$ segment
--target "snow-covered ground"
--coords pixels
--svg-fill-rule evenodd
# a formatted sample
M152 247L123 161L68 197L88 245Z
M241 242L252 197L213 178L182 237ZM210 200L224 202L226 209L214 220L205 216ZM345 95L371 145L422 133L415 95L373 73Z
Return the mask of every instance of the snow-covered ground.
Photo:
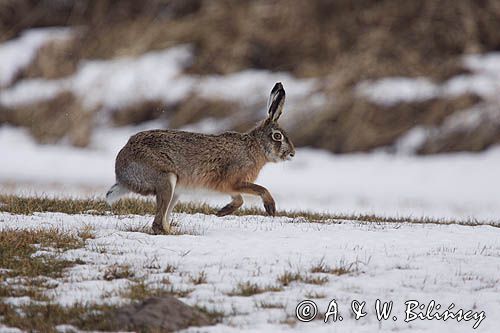
M394 330L401 331L469 332L478 320L464 321L417 320L405 322L405 301L416 300L426 305L432 300L441 305L440 313L454 304L453 312L463 309L485 314L485 318L479 325L478 332L496 332L498 325L497 320L500 315L499 285L500 257L500 240L497 227L488 226L428 225L403 223L397 224L379 224L345 221L339 224L321 223L309 223L299 220L251 216L218 218L205 215L174 214L174 219L187 234L174 236L155 236L139 232L123 231L151 224L152 216L109 216L69 215L57 213L37 213L32 216L20 216L0 213L0 230L10 228L55 228L74 233L81 229L93 229L96 237L87 240L84 248L66 251L62 256L68 259L80 259L87 263L71 268L51 293L60 304L71 304L75 302L121 302L120 293L129 283L126 279L104 281L103 275L107 267L116 264L130 266L138 278L143 278L152 286L160 285L166 277L177 290L194 290L183 301L226 313L222 324L202 330L209 332L243 331L254 332L278 332L283 331L306 332L366 332ZM328 281L324 285L293 282L279 291L268 292L247 297L230 295L240 283L251 282L263 287L281 285L277 280L284 272L298 272L304 276L328 277ZM325 313L330 301L335 299L343 320L326 324L319 320L300 324L294 318L297 304L304 299L313 299L318 307L318 319ZM374 307L377 298L384 302L394 301L393 312L388 320L377 321ZM311 273L309 269L321 263L333 267L351 267L352 273L338 276L326 273ZM350 306L353 300L366 301L366 317L354 320ZM195 284L191 280L201 272L205 272L207 283ZM173 273L163 273L168 264L176 268ZM287 324L292 318L296 325ZM278 308L268 308L271 304Z
M444 218L491 220L498 222L500 218L500 174L497 170L500 163L500 150L496 148L483 153L475 154L468 153L420 157L382 153L344 155L336 156L326 152L307 149L299 149L293 161L265 166L257 182L267 187L275 197L279 209L319 211L336 213L377 214L393 216L428 216ZM0 169L0 189L4 192L23 194L54 194L60 196L91 196L102 197L108 187L114 183L114 159L118 151L126 142L129 136L139 130L158 127L155 123L133 128L109 129L97 130L94 136L91 149L82 149L58 145L37 145L23 130L0 126L0 147L3 157ZM184 200L196 199L219 205L226 203L227 197L204 194L185 195ZM257 199L248 196L247 203L255 205L261 205Z

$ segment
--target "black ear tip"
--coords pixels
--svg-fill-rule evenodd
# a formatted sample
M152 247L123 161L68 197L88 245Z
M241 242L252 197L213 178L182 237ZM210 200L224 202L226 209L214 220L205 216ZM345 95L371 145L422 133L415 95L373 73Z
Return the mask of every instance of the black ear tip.
M273 93L278 91L279 90L284 90L283 86L281 82L277 82L274 86L272 90Z

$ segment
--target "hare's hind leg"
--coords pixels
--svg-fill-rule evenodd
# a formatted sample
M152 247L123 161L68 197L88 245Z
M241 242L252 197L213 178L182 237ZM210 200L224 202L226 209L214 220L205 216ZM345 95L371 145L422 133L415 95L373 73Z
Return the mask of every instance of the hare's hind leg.
M253 183L245 182L236 186L235 190L239 192L244 193L260 196L262 198L264 206L266 211L269 215L274 216L276 212L275 202L270 193L265 187Z
M170 214L177 198L174 193L177 181L177 176L172 173L167 173L165 176L158 180L156 191L156 196L157 208L155 218L152 226L154 233L159 234L165 232L169 233L170 227Z
M243 199L241 195L239 194L235 194L231 196L232 200L231 202L222 208L217 212L217 216L223 216L231 214L243 205Z

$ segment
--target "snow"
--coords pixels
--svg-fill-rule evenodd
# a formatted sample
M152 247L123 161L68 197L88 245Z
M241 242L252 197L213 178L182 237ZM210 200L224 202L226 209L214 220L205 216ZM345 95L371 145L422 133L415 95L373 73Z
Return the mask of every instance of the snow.
M500 175L497 171L500 160L500 148L494 148L482 153L465 153L422 157L390 154L382 152L366 154L334 155L327 152L303 148L298 150L293 161L266 165L256 182L267 187L276 199L278 209L320 211L335 213L376 214L392 216L427 216L465 220L474 219L499 221L500 213L500 198L498 194ZM84 149L58 145L37 145L24 130L4 126L0 128L0 149L4 157L0 171L0 184L5 184L0 190L8 192L42 195L47 193L65 197L79 195L101 197L114 182L114 160L118 151L136 131L159 127L154 122L135 127L96 130L90 149ZM230 199L225 196L199 194L184 196L184 200L200 200L220 206ZM261 206L260 201L253 197L246 197L247 204ZM13 187L8 185L19 184Z
M130 266L138 278L143 278L152 286L157 286L167 277L175 289L194 291L182 299L186 303L224 312L226 316L221 324L201 331L214 332L252 331L257 332L319 332L342 331L371 332L378 330L463 332L470 331L474 322L438 321L424 321L404 322L404 301L413 299L425 303L434 300L445 309L453 302L457 308L485 311L486 319L478 326L481 332L495 332L497 325L495 319L500 313L498 274L500 267L500 240L497 228L489 226L472 227L459 225L362 223L355 221L344 221L340 223L306 223L298 219L252 216L219 218L207 215L174 214L174 221L188 234L173 236L155 236L139 232L124 231L132 226L139 227L151 224L152 216L110 216L72 215L57 213L36 213L30 217L0 213L0 229L53 228L74 233L83 228L93 228L96 238L86 240L85 248L65 251L61 258L83 260L85 264L72 267L50 293L60 305L84 302L123 303L120 293L130 282L125 279L105 281L102 276L106 268L114 264ZM321 262L334 267L351 265L353 273L337 276L319 272L314 275L328 277L329 281L323 285L293 282L281 291L263 293L247 297L228 295L242 282L256 283L260 286L276 286L278 277L285 272L299 272L303 275L311 275L310 268ZM319 320L288 326L284 321L294 317L296 304L310 297L312 293L321 313L325 312L329 301L334 299L338 302L343 321L326 324ZM394 302L394 313L399 319L378 322L373 311L375 299ZM349 315L350 303L354 299L367 302L367 316L357 321ZM190 278L204 271L207 277L207 284L193 284ZM282 309L268 309L258 306L263 302L283 305ZM163 273L168 264L177 268L173 273Z
M192 55L188 46L180 46L162 51L148 53L136 58L127 58L105 61L91 61L81 64L80 68L73 78L71 89L91 107L99 105L109 108L118 108L145 100L159 99L168 102L175 102L187 95L192 84L191 79L180 76L185 64L189 62Z
M49 100L64 90L68 83L66 80L56 80L50 81L42 79L32 79L28 80L22 80L11 88L7 89L0 93L0 103L6 106L29 104L35 101Z
M474 93L486 99L490 99L497 100L500 89L500 53L496 52L485 54L464 56L463 61L464 67L472 71L471 74L460 75L453 77L441 84L435 83L426 78L387 77L378 80L364 81L358 84L355 89L358 94L367 98L375 103L388 106L403 102L416 102L438 97L451 97L461 95L467 93Z
M70 29L64 28L40 28L38 29L32 29L25 32L18 38L0 44L0 87L7 86L14 79L18 72L31 63L40 47L51 41L62 40L68 39L72 34Z
M492 52L485 54L475 54L469 55L464 58L464 62L465 66L469 69L477 72L490 73L496 73L500 72L500 52Z
M378 104L389 106L395 104L403 102L410 102L427 100L438 96L439 92L439 87L426 78L389 77L373 81L364 81L358 84L355 89L359 94Z
M422 126L416 126L408 131L397 140L395 144L395 149L398 153L405 154L411 154L415 153L418 149L425 141L429 135L429 129Z

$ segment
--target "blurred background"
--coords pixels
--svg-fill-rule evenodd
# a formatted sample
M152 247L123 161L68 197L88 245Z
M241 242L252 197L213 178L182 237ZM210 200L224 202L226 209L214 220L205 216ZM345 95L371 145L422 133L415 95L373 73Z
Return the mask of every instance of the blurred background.
M282 81L287 92L287 104L281 122L300 149L296 161L264 170L260 182L268 184L282 202L282 208L388 214L433 215L461 218L496 218L500 212L498 167L500 160L500 111L498 107L500 82L500 0L424 0L416 1L378 0L290 0L260 1L238 0L0 0L0 8L0 184L3 192L30 193L97 194L113 183L113 158L132 133L149 128L174 128L213 133L229 130L247 131L265 116L267 95L276 81Z

